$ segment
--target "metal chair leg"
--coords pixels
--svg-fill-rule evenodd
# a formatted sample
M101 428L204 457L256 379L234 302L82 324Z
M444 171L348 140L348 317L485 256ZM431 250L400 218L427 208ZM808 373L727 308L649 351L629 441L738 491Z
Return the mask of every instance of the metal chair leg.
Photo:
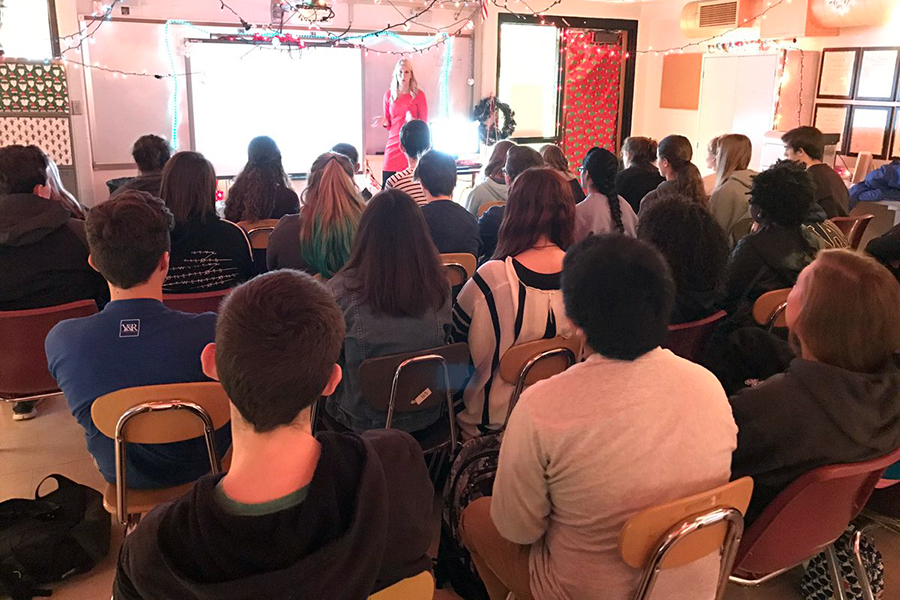
M832 583L833 595L837 600L847 600L843 587L843 578L840 572L839 564L833 544L826 547L826 557Z
M862 531L858 530L854 533L851 543L854 569L858 578L864 600L875 600L868 577L865 564L862 557L860 549Z

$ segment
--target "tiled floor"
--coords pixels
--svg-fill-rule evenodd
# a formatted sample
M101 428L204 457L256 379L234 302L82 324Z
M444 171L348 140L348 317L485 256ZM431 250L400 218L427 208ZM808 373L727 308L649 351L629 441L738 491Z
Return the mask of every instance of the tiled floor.
M27 422L13 422L9 405L0 406L0 500L15 497L31 497L36 486L48 474L59 473L81 483L99 488L104 483L86 450L81 429L68 412L63 398L59 397L44 402L38 407L39 417ZM109 600L116 556L123 536L121 527L114 527L110 554L91 572L54 586L53 596L54 600ZM800 570L795 570L760 588L748 589L731 586L726 595L726 600L803 600L799 588ZM873 531L877 546L884 556L887 588L883 597L887 600L900 598L900 535L881 528ZM436 600L454 600L460 598L449 590L436 590ZM438 528L439 503L435 505L435 532Z

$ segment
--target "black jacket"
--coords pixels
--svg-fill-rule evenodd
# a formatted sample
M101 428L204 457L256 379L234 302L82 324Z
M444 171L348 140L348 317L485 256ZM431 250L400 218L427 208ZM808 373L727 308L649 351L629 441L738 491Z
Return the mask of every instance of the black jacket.
M170 268L163 287L165 293L196 293L229 289L249 280L254 274L254 265L249 241L243 230L235 224L211 215L202 223L198 220L176 225L171 235Z
M761 229L742 238L735 247L726 267L725 277L719 293L721 307L732 315L747 304L751 305L763 293L777 289L793 287L800 272L814 259L822 241L801 227L787 228L775 225L765 225Z
M637 215L642 199L666 180L654 166L642 167L633 165L617 173L615 184L617 193L627 201Z
M783 490L798 477L811 470L823 466L864 461L886 455L900 446L900 371L895 365L878 374L857 373L823 363L796 358L785 373L772 376L756 387L744 390L729 398L738 430L738 443L732 460L732 478L751 476L754 481L754 490L746 520L751 522Z
M460 205L450 200L437 200L425 204L421 209L432 238L436 247L440 253L469 253L477 258L480 254L482 244L479 232L478 222L475 217Z
M432 535L429 520L433 506L433 491L419 445L409 435L397 430L379 430L358 434L320 433L321 455L305 500L299 505L266 516L232 516L221 509L213 492L222 475L202 478L187 495L173 503L157 507L144 518L137 529L125 539L118 561L114 591L115 600L162 599L364 599L377 590L431 568L426 554Z
M849 209L849 190L839 175L835 172L833 168L825 164L811 165L807 170L813 180L815 188L815 200L824 210L829 219L836 216L847 216Z
M486 260L489 260L493 255L497 245L499 232L505 213L505 205L493 206L485 212L478 221L479 229L479 233L482 243L482 254Z
M0 300L0 310L8 311L47 307L85 299L96 299L102 304L110 298L106 281L87 263L88 252L83 221L71 218L71 214L62 204L31 194L0 195Z

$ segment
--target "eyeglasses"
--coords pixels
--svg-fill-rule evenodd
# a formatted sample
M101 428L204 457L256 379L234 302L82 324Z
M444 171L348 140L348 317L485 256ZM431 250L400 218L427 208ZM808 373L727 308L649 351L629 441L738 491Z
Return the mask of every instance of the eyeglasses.
M579 167L576 167L577 172L582 173L586 170L585 167L581 166L577 166Z

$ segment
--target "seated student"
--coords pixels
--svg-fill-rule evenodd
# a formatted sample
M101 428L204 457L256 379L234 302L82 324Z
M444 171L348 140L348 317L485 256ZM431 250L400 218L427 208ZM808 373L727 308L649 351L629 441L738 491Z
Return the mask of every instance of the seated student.
M604 149L593 147L584 157L582 169L582 181L589 194L585 200L576 206L575 236L576 242L589 236L615 232L632 236L636 236L637 216L627 202L619 196L615 183L618 169L618 161L614 154Z
M817 467L863 461L880 457L900 447L900 371L895 354L900 345L900 288L889 272L872 258L847 250L825 250L802 272L790 294L785 315L796 356L785 373L774 376L733 396L730 400L739 431L738 444L732 460L733 477L751 476L754 481L753 495L745 520L751 523L774 498L798 477Z
M707 152L706 165L708 169L712 170L712 173L703 177L704 189L707 195L711 195L716 186L718 167L718 150L722 135L711 138L707 145Z
M721 307L732 316L739 312L749 314L749 308L755 300L765 292L793 286L799 274L814 258L821 246L821 241L802 227L803 219L814 199L812 183L803 166L790 161L781 160L754 178L749 198L751 215L759 225L759 229L741 239L735 247L729 260L719 294Z
M748 169L752 154L751 140L742 134L729 134L719 137L716 163L717 167L716 185L709 200L709 209L730 240L732 228L741 220L750 217L748 199L748 195L755 172Z
M279 219L288 214L295 214L299 212L299 198L291 187L291 182L283 168L281 152L272 138L265 136L260 136L251 140L248 149L248 161L231 186L225 201L225 218L235 223L243 221L254 222L267 219Z
M171 255L168 274L164 283L165 293L196 293L229 289L254 276L254 266L249 241L244 231L232 222L218 218L216 211L216 177L213 165L198 152L177 152L165 166L159 195L174 216L175 225L171 235Z
M569 171L569 162L565 155L560 147L554 144L546 144L540 149L540 153L544 161L545 165L558 171L571 186L574 200L577 204L581 203L586 197L585 191L579 182L578 177Z
M507 186L511 185L521 173L530 168L545 166L540 154L532 148L525 146L515 146L508 149L506 163L503 170ZM505 206L496 206L487 210L478 221L480 234L482 242L482 255L489 260L494 254L498 241L498 235L505 215Z
M418 443L406 433L394 429L357 434L311 433L311 406L322 396L330 395L342 378L338 360L344 335L344 319L327 290L308 275L294 271L280 271L259 276L231 293L220 309L215 341L203 350L203 371L221 381L232 403L234 454L229 472L202 478L182 499L155 507L125 540L118 558L114 590L116 600L155 598L365 598L376 591L430 569L431 561L426 553L432 538L433 491Z
M518 175L511 188L496 250L492 259L483 264L461 290L454 307L452 342L468 342L475 371L464 390L464 410L457 416L465 440L499 428L504 424L514 386L502 380L498 368L499 359L512 345L561 335L567 337L574 335L574 329L564 311L560 289L560 275L565 250L572 244L575 215L575 208L570 186L551 168L535 168Z
M136 141L132 149L132 155L139 171L139 176L109 181L106 185L111 188L111 196L120 190L135 190L148 192L155 196L159 197L163 170L171 155L170 146L166 140L158 136L150 134L141 137Z
M640 205L639 215L656 200L657 195L663 191L671 189L678 192L703 206L707 205L708 199L699 170L691 161L693 154L693 148L691 143L686 137L679 135L670 135L662 139L658 146L657 153L658 159L657 163L659 172L667 180L645 196Z
M656 189L665 179L654 164L657 159L657 151L658 145L655 140L645 137L629 137L624 141L622 149L622 157L625 169L617 174L615 184L617 191L629 204L636 214L639 210L641 200L650 192Z
M329 152L317 157L310 169L307 185L302 194L303 204L299 214L286 216L281 219L270 236L267 254L267 263L269 270L288 268L305 271L312 275L319 274L326 279L338 272L349 258L353 241L364 207L354 180L351 160L341 153Z
M785 156L788 160L796 161L805 165L814 182L815 200L825 211L829 219L836 216L847 216L849 209L849 191L844 182L834 169L823 162L824 156L825 144L822 132L815 127L803 126L788 131L781 137L785 147Z
M435 245L440 253L468 253L478 256L481 244L477 220L460 205L453 201L452 196L457 180L457 169L455 160L452 156L432 149L419 159L415 173L415 180L420 182L428 202L422 208L422 212Z
M88 264L88 253L83 221L76 220L66 206L52 199L52 192L48 178L48 158L37 146L12 145L0 148L0 274L0 311L12 311L48 307L86 299L94 299L104 302L109 298L105 282ZM13 405L13 420L27 420L36 416L35 402L18 402Z
M358 150L352 144L346 143L338 143L333 146L330 151L339 154L346 156L350 161L355 175L362 174L364 181L361 185L356 176L354 180L360 188L360 196L363 201L367 202L372 198L374 193L380 190L380 185L368 170L368 165L364 173L361 165Z
M132 190L123 192L92 209L86 223L91 263L108 281L112 299L99 314L88 317L63 321L52 329L45 342L49 368L64 394L73 415L85 431L87 446L106 482L116 482L113 440L100 433L92 421L91 408L97 397L125 388L161 384L206 381L197 353L214 338L216 314L189 314L171 310L161 303L163 282L169 265L169 233L173 217L160 200L147 193ZM141 489L156 489L188 483L209 472L209 460L203 438L173 444L145 446L129 443L127 451L128 486ZM230 445L230 428L226 425L216 433L218 453L223 456Z
M328 285L344 315L347 332L340 364L344 374L343 380L326 404L327 412L342 424L357 431L385 427L386 413L376 411L362 398L358 371L362 362L370 358L444 346L448 335L451 305L449 284L421 212L409 196L397 189L387 188L373 197L363 214L350 259ZM441 406L422 412L398 412L393 415L391 427L408 431L418 431L434 423L441 414Z
M606 235L590 237L567 252L563 270L563 292L567 313L584 333L593 353L586 361L527 389L514 409L503 440L492 495L469 504L461 518L462 536L492 600L502 600L510 590L518 598L633 598L642 572L625 564L617 548L620 532L626 520L645 509L708 490L728 482L737 431L725 394L715 377L705 369L658 347L666 337L674 287L663 259L648 244L625 236ZM715 553L688 565L661 573L653 597L671 600L714 598L720 557Z
M416 203L421 206L426 203L426 198L421 184L414 180L415 169L420 157L431 148L431 133L427 124L423 121L417 119L405 122L400 131L400 146L409 163L408 167L387 179L385 188L395 188L411 196Z
M508 188L503 170L506 163L508 150L517 145L513 142L508 140L502 140L494 146L489 160L483 170L483 181L474 187L469 194L466 204L466 209L477 218L478 212L482 205L493 202L506 202L508 195Z
M872 256L882 264L900 281L900 225L896 225L883 235L870 241L865 248L866 253Z

